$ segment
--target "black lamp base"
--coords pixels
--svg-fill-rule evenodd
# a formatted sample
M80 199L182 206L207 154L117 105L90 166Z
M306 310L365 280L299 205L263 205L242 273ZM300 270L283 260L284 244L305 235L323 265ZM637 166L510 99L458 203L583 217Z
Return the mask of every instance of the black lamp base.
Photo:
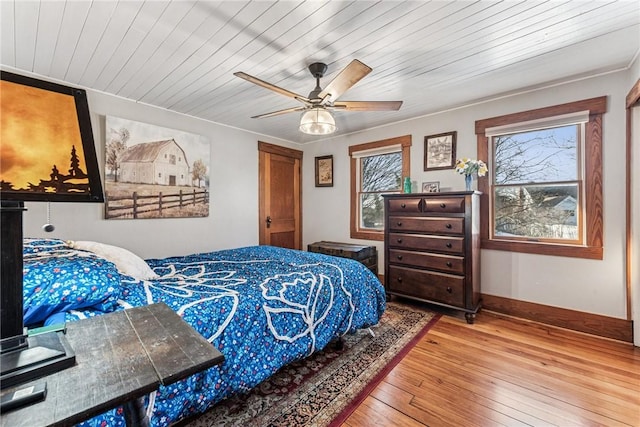
M26 345L13 350L5 351L1 354L0 367L0 389L3 389L49 375L75 365L75 355L63 332L49 332L26 338Z

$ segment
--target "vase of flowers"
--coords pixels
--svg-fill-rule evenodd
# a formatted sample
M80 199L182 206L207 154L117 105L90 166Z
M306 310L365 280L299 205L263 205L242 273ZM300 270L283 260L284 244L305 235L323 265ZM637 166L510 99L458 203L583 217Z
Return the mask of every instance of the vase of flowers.
M467 158L456 159L455 171L460 174L465 176L465 185L466 191L472 191L472 185L473 175L475 174L479 177L485 176L488 171L486 164L481 160L475 160Z

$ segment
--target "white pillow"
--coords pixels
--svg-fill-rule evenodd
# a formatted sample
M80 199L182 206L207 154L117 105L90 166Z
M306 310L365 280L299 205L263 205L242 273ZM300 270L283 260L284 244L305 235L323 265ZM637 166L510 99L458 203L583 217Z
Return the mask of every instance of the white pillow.
M133 253L123 248L118 247L97 242L87 241L67 241L68 245L75 249L89 251L115 264L118 270L122 273L140 280L151 280L159 277L148 265L145 261Z

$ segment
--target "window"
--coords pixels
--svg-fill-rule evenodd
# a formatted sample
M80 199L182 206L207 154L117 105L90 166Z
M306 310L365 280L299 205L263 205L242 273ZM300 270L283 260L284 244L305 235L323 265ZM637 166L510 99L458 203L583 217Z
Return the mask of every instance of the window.
M176 156L172 154L170 154L169 157L169 163L173 165L177 164L176 163Z
M606 110L606 98L602 97L484 120L476 122L479 158L488 160L490 172L487 176L479 179L479 189L483 192L481 209L482 221L482 248L520 252L602 259L602 115Z
M410 175L410 157L411 135L357 145L349 147L349 154L351 158L351 238L378 240L384 240L384 207L382 195L385 194L402 192L402 178Z

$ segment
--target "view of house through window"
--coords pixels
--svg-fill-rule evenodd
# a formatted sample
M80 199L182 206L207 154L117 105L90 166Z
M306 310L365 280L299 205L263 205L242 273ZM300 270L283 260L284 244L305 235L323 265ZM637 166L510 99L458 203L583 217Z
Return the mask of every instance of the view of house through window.
M386 154L366 156L360 158L361 184L361 188L359 200L360 219L360 228L367 229L383 230L384 224L384 206L382 194L395 193L401 192L402 174L402 155L398 146L398 151Z
M539 240L560 240L569 243L579 243L582 237L580 232L582 221L580 210L581 198L582 162L579 155L584 125L581 123L491 136L491 148L493 152L493 238L519 238Z

